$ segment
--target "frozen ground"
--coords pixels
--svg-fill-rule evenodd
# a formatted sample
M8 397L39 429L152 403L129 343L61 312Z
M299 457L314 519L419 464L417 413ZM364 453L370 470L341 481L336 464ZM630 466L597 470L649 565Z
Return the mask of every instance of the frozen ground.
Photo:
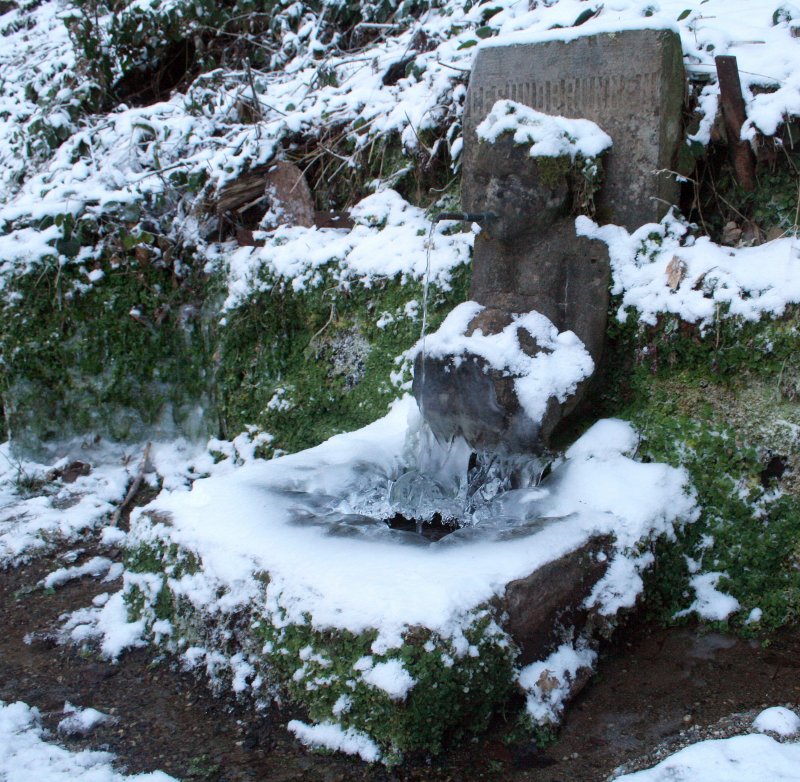
M600 675L571 711L556 743L544 749L504 742L507 729L500 723L483 740L440 758L436 766L411 766L386 778L379 769L347 758L306 755L294 739L279 726L294 715L278 710L267 716L227 696L213 698L195 677L170 668L165 660L155 665L147 649L127 651L115 665L84 649L53 643L61 625L60 616L119 586L88 576L63 583L55 591L35 588L58 563L71 560L81 563L101 554L113 559L119 556L112 548L96 546L97 536L89 536L57 552L57 563L43 558L0 572L0 699L7 704L23 701L40 709L46 743L58 743L74 752L86 749L117 754L114 768L128 774L164 770L176 779L220 778L240 782L255 778L281 782L324 782L336 777L344 782L446 782L455 778L496 782L597 782L608 778L619 765L629 771L651 767L680 748L704 739L718 739L749 732L764 703L792 702L791 711L799 714L800 682L797 672L800 636L791 633L776 637L769 648L699 630L660 630L623 634L618 644L600 655ZM783 709L762 717L783 731L791 721ZM63 723L76 715L87 734L81 736ZM110 717L89 727L97 711ZM47 773L30 764L37 776ZM9 776L9 782L31 778Z

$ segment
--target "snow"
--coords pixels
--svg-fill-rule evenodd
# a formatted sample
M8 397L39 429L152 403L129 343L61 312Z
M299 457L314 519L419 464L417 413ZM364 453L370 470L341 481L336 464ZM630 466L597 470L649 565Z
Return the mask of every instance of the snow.
M96 578L108 574L114 563L109 558L97 556L80 566L65 568L61 568L48 574L40 583L46 589L51 589L62 585L72 580L88 575L90 575ZM122 574L115 571L117 576Z
M611 147L612 143L611 137L599 128L595 123L585 119L568 119L564 117L547 115L511 100L499 100L494 105L487 116L475 129L479 139L492 143L505 134L511 134L515 144L530 146L529 153L531 157L555 157L568 156L573 160L579 155L586 159L595 158Z
M125 782L130 779L139 782L175 782L174 778L160 771L131 775L126 775L114 770L112 766L114 757L111 753L86 750L73 752L44 740L45 732L41 725L39 711L21 702L6 704L0 700L0 778L9 782Z
M411 361L420 352L431 358L477 356L483 359L489 367L514 377L514 387L520 403L527 414L534 421L540 421L545 414L548 400L553 397L562 403L574 393L579 383L590 376L594 369L594 362L581 341L572 331L559 332L549 319L536 311L521 315L515 315L513 321L498 334L486 335L479 329L468 337L465 333L469 324L485 307L470 300L455 307L446 318L437 331L422 338L408 354ZM522 349L518 333L522 328L534 338L540 350L532 357Z
M326 722L314 725L309 725L297 720L291 720L286 727L304 744L308 746L342 752L353 755L357 755L366 762L375 762L380 760L381 756L378 746L366 735L353 729L343 729L338 725Z
M588 648L565 643L544 660L536 662L522 668L518 675L518 683L526 693L526 710L536 724L557 724L576 678L582 670L591 670L597 657L596 652Z
M682 749L650 769L623 776L616 777L617 782L728 782L798 782L800 778L800 744L782 744L765 735L746 735L725 739L704 741Z
M583 215L575 220L578 234L603 241L608 245L613 278L612 294L623 296L617 317L623 322L627 317L626 308L635 308L641 321L653 325L660 313L673 313L688 321L708 328L717 317L737 316L747 321L757 321L764 315L781 316L788 304L800 302L800 248L795 238L780 238L757 246L733 248L716 245L707 237L695 238L689 234L688 226L669 213L660 224L646 224L630 234L624 227L609 225L601 227ZM682 277L675 288L668 284L669 265L682 268Z
M690 74L715 75L714 56L727 53L738 58L748 118L743 134L771 133L786 116L800 114L800 56L787 19L773 25L774 3L763 0L709 0L684 17L685 0L617 0L597 7L597 15L577 27L572 26L587 6L578 0L560 0L530 8L513 0L498 0L485 20L486 8L460 0L427 10L416 24L387 33L358 58L316 39L314 23L302 34L286 34L272 73L255 72L253 82L265 119L256 125L237 122L237 101L249 79L245 73L220 71L200 76L186 93L148 107L120 107L110 115L75 119L82 93L68 83L75 68L75 55L56 0L50 0L29 13L14 9L2 17L5 32L0 59L0 105L9 108L0 114L0 159L4 177L0 191L0 219L7 225L0 246L5 271L28 268L55 253L54 244L62 233L56 226L40 231L32 226L44 217L67 213L92 220L108 215L123 217L127 207L171 192L172 176L209 175L209 185L198 201L246 169L267 163L289 134L313 133L334 123L344 128L357 153L389 133L399 133L406 151L420 149L420 134L447 121L453 128L446 141L455 157L462 145L459 129L465 91L461 79L479 48L645 28L678 30ZM239 299L254 268L264 265L308 285L314 269L335 257L345 275L423 274L419 250L425 236L415 239L411 227L419 221L413 214L405 225L370 229L362 223L356 203L354 230L282 228L270 233L265 248L219 248L201 241L203 251L231 266L229 304ZM416 55L414 71L394 85L382 85L382 74L412 48L411 40L422 31L433 48ZM464 239L447 240L436 228L435 276L465 260ZM28 126L39 121L67 135L57 149L23 143ZM694 139L706 142L717 104L718 89L713 82L703 89L701 127ZM198 241L202 219L194 216L172 230ZM318 84L318 61L324 49L325 64L337 77L329 84ZM24 92L27 84L53 99L37 102ZM478 25L495 34L479 43ZM392 183L377 184L379 201ZM771 93L752 89L763 84L777 89ZM193 214L190 202L182 205L183 214ZM99 280L100 269L86 272Z
M362 677L366 683L387 693L392 700L402 701L417 682L407 671L400 660L392 659L375 665L366 669Z
M721 592L716 589L719 580L727 574L719 572L707 572L692 576L689 582L697 597L688 608L679 612L675 616L684 616L694 612L701 618L711 621L722 621L726 619L733 613L737 612L741 607L737 599L730 595Z
M781 737L785 737L796 736L800 731L800 717L793 711L785 707L771 707L761 712L755 719L753 723L753 729L761 733L773 733Z
M210 476L162 493L151 505L133 512L129 545L164 539L201 556L203 572L171 581L172 588L206 611L229 610L252 603L260 589L252 573L269 572L265 605L275 623L304 623L308 617L316 629L343 628L355 633L372 628L380 630L375 648L384 651L400 644L404 628L420 625L452 638L458 635L463 615L502 592L506 584L575 549L594 535L615 534L620 557L643 538L668 532L677 521L691 519L696 512L685 472L659 464L641 464L620 453L636 438L629 426L619 421L611 425L619 434L603 450L594 431L588 439L595 442L556 467L547 488L538 487L518 502L533 532L508 539L493 524L457 531L435 545L393 531L380 521L370 522L363 513L391 516L387 497L390 485L407 469L409 438L420 426L419 410L408 396L396 404L388 416L356 432L338 435L314 449L264 462L254 461L234 469L225 461L209 467ZM340 527L337 519L356 513L364 520L361 527ZM153 515L169 519L169 524L152 523Z
M94 248L73 259L58 254L59 226L39 228L40 221L67 214L92 222L127 223L128 208L171 197L181 206L170 239L191 239L199 254L227 269L227 308L237 306L263 284L264 271L299 292L318 283L329 268L338 282L429 278L446 288L452 269L469 261L473 233L451 234L384 181L351 209L352 229L285 227L263 233L264 246L235 248L203 240L199 203L242 172L270 162L292 135L339 126L357 155L390 133L397 133L407 154L424 154L419 135L446 123L453 160L462 148L463 77L479 48L640 29L676 29L690 75L714 75L714 56L727 53L738 58L748 119L742 137L773 133L786 118L800 115L800 52L787 19L773 23L774 0L658 0L607 0L581 27L572 26L588 5L578 0L529 3L499 0L492 7L459 0L423 12L416 24L382 36L358 58L318 40L314 18L276 54L275 72L253 74L265 121L251 126L235 119L244 73L201 74L188 91L154 105L80 117L81 89L71 86L77 60L61 13L66 5L53 0L3 14L0 75L0 290L10 275L33 269L45 260L84 264L84 280L101 286L104 272L93 267ZM107 526L101 534L105 546L136 545L161 536L203 557L203 572L170 579L170 588L203 610L231 612L260 596L256 572L270 572L265 609L275 621L311 621L316 628L380 629L372 651L382 655L399 644L405 628L420 624L451 638L462 654L473 653L458 628L469 611L502 593L505 584L579 547L596 534L617 536L607 572L590 594L586 605L608 615L633 606L642 589L641 573L653 561L636 546L697 514L686 474L665 465L636 463L637 433L622 421L600 421L564 454L545 487L513 497L525 528L510 541L489 524L454 534L437 544L409 543L380 524L348 530L352 537L337 536L333 516L387 508L388 487L413 464L412 441L421 424L413 400L403 399L385 418L358 432L341 435L309 451L264 463L253 459L257 445L270 435L248 432L198 453L184 443L154 443L152 458L164 487L147 512L167 514L172 526L155 524L139 510L133 514L130 536ZM800 299L800 256L795 238L783 238L755 247L720 247L671 216L633 232L579 218L576 230L608 244L620 320L634 309L646 324L669 312L707 329L717 318L777 316ZM0 567L18 563L106 523L123 498L137 463L113 448L97 454L91 474L62 486L45 465L17 459L8 445L0 446ZM559 332L536 312L520 317L499 335L462 334L478 305L468 303L457 308L423 347L431 355L481 355L493 368L514 374L520 399L534 418L550 397L565 399L592 370L591 359L573 333ZM635 779L798 779L798 747L751 735L689 748ZM0 774L13 778L119 780L106 753L71 753L44 742L36 713L23 704L0 705ZM585 120L548 117L501 100L479 128L486 141L510 131L535 154L596 155L608 147L608 136ZM556 719L574 677L594 661L590 650L569 644L519 674L532 714ZM62 630L77 642L100 638L104 654L115 660L127 646L144 643L145 621L129 622L122 591L68 617ZM380 753L368 737L335 725L293 723L292 729L304 743L355 753L372 762ZM717 590L721 572L693 573L696 598L689 610L718 621L740 608L736 599ZM400 701L415 684L398 659L364 663L363 679ZM188 664L231 665L235 690L254 686L251 662L194 646L183 654ZM414 72L387 87L381 75L408 52L418 31L431 41L430 51L416 55ZM83 575L115 572L103 557L48 574L42 585L53 587ZM717 108L719 87L712 81L700 93L701 125L693 140L707 144ZM170 174L209 176L203 193L184 194ZM125 573L125 586L151 594L161 585L146 574ZM533 358L519 350L518 329L530 330L545 350ZM28 131L40 125L60 132L53 147ZM774 727L783 724L770 709L755 720ZM319 85L320 58L337 78ZM476 47L478 25L497 35ZM678 283L669 284L667 267L682 270ZM159 637L172 635L168 622L153 627ZM379 488L378 497L364 498L364 487ZM276 395L275 406L299 403ZM228 456L215 465L211 449ZM135 778L166 781L159 773ZM760 621L755 608L746 621Z
M431 223L423 209L410 205L394 190L386 189L365 198L349 211L356 225L349 229L284 226L265 234L265 246L260 248L241 247L229 256L228 296L224 309L232 308L261 285L256 276L261 269L267 269L279 279L287 280L296 292L319 283L318 270L335 262L339 281L359 280L368 285L374 278L399 276L418 280L428 275L430 280L447 288L452 268L468 262L474 236L470 233L447 234L445 225Z
M82 533L103 524L125 495L129 479L124 447L100 445L95 452L83 451L83 458L95 461L96 465L89 475L78 477L72 484L61 484L58 480L49 478L55 468L67 466L68 459L49 466L18 458L13 452L9 443L0 445L0 566L19 563L28 559L33 553L45 551L52 547L54 540L72 540ZM75 444L65 444L66 453L73 449ZM30 492L26 487L31 484L37 487Z
M67 736L76 736L83 737L89 734L98 726L113 720L110 716L91 707L82 709L76 707L67 701L64 707L65 718L58 723L57 732Z
M123 591L118 591L99 605L77 610L66 616L61 632L73 642L81 644L91 639L99 639L102 654L112 660L116 660L125 649L144 645L143 635L145 630L145 620L129 621ZM129 581L136 578L126 572L125 579ZM145 578L140 576L138 581L141 585Z

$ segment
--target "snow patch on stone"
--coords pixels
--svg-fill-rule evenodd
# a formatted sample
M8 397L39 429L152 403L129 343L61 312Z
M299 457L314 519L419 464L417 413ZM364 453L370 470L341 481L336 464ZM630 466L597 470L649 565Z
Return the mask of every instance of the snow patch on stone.
M612 146L612 139L595 123L586 119L572 119L542 113L512 100L503 99L496 102L486 117L476 128L478 138L492 144L506 134L511 134L515 144L529 146L530 157L570 157L573 161L579 155L587 159L597 157Z
M420 352L431 358L463 357L470 355L481 357L493 369L515 377L515 390L520 403L532 421L540 421L545 413L548 400L553 397L562 403L574 393L579 383L590 376L594 369L594 362L580 339L571 331L560 332L547 317L537 312L514 316L514 320L498 334L486 335L479 329L469 336L465 334L469 324L485 307L471 300L456 306L447 316L437 331L424 337L407 355L412 359ZM531 357L521 348L518 332L524 328L535 340L541 351Z
M580 672L592 668L597 657L596 652L586 647L565 643L544 660L530 664L521 669L518 676L518 682L527 695L525 708L535 724L555 724L559 722L565 703L569 698Z

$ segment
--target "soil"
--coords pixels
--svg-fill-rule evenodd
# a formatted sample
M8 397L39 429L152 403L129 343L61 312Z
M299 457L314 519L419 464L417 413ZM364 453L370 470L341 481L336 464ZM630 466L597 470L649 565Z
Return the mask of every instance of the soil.
M273 705L268 712L259 712L250 704L211 694L203 680L177 669L170 658L155 658L152 648L127 651L116 665L94 653L57 642L63 613L90 605L93 596L120 587L87 578L66 583L54 592L35 587L40 579L61 565L64 550L0 574L0 701L22 700L42 711L43 722L57 740L72 749L108 749L118 756L118 767L132 773L160 769L180 779L233 782L258 781L357 782L361 780L408 782L469 782L473 780L511 780L515 782L593 782L607 779L616 769L633 770L650 766L668 753L699 738L721 737L747 731L755 714L766 706L800 704L800 628L789 629L764 644L694 628L663 629L645 625L632 626L602 651L597 675L572 705L556 740L540 750L534 743L509 743L507 726L498 723L488 735L434 761L417 760L400 769L389 770L340 756L315 754L304 750L282 726L295 714ZM58 736L56 729L67 701L76 706L97 708L115 718L85 736ZM100 553L92 540L84 540L78 563Z

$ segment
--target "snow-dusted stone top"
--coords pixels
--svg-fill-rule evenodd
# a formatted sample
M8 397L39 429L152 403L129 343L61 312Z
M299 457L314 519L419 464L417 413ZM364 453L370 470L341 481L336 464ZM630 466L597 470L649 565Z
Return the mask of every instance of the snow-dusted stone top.
M511 100L503 99L496 102L487 116L476 128L478 138L492 144L505 133L512 134L515 144L530 145L530 157L556 157L569 156L572 161L579 155L585 158L597 157L612 146L612 139L595 123L586 119L570 119L565 117L548 115Z
M552 322L541 313L533 312L514 316L512 322L497 334L485 334L479 329L470 335L466 335L470 322L486 308L470 300L455 307L436 332L427 336L416 346L415 351L424 351L426 357L442 359L450 357L459 360L473 356L482 358L489 367L515 378L514 385L518 400L531 420L537 422L544 416L549 398L554 397L561 403L575 392L579 383L589 377L594 369L594 362L580 339L571 331L559 332ZM519 330L527 331L541 350L534 355L530 355L521 348Z

